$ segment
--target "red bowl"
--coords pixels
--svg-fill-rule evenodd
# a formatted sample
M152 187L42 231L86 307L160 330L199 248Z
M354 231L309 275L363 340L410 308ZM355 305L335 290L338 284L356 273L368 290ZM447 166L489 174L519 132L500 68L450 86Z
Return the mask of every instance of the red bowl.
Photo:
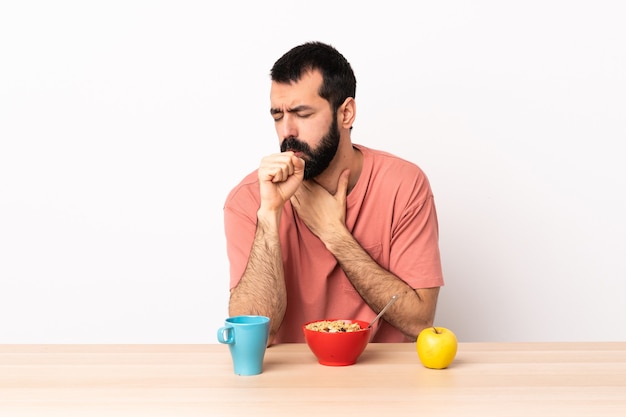
M306 323L302 327L305 340L310 349L317 358L320 364L330 366L342 366L351 365L355 363L365 349L369 341L371 334L371 328L368 328L369 323L365 321L346 319L325 319L331 321L341 320L347 323L358 323L361 328L360 330L349 332L339 332L333 333L308 329L305 327L309 324L325 320L317 320Z

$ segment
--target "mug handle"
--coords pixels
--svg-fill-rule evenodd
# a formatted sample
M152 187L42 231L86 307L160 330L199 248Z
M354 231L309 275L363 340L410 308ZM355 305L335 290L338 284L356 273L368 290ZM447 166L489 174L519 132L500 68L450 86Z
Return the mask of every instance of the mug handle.
M229 344L233 344L234 342L234 334L233 327L231 326L225 326L220 328L219 328L217 332L217 338L220 343ZM225 338L224 335L226 332L227 336Z

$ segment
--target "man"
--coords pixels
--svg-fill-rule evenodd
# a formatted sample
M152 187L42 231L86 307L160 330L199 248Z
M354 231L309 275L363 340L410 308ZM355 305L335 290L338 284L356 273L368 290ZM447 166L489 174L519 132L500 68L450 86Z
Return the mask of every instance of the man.
M438 225L433 197L427 177L416 165L389 154L352 143L351 132L356 113L355 93L356 81L350 63L332 46L317 42L310 42L293 48L280 58L271 70L270 112L274 120L281 152L263 158L258 169L246 177L228 195L225 205L225 228L230 266L229 315L257 314L271 317L270 343L304 342L301 326L308 321L332 318L372 320L396 293L400 296L374 328L373 342L392 342L415 341L419 332L433 323L439 289L443 282L438 244Z

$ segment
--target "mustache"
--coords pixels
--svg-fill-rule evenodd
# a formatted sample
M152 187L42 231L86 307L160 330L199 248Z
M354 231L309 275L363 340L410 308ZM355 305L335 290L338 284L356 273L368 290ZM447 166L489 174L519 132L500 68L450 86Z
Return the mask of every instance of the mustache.
M289 150L297 152L301 152L310 156L311 150L308 144L299 140L299 139L293 136L291 136L285 139L284 139L280 147L282 153Z

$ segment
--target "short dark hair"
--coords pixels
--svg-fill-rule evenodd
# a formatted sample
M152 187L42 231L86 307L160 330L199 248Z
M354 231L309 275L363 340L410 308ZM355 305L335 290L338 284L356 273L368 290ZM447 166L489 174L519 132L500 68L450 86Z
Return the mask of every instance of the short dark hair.
M349 62L333 46L319 42L308 42L291 49L275 62L270 73L272 81L280 83L290 83L299 81L302 75L309 71L319 70L324 78L318 94L330 103L335 112L348 97L355 98L356 86L356 78Z

